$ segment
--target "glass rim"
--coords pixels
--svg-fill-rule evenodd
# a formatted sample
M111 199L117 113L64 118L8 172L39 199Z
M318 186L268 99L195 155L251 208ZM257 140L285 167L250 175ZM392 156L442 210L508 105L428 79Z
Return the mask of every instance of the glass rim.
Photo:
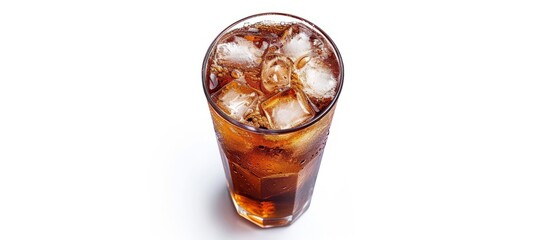
M319 27L306 19L293 15L285 13L273 12L266 12L248 16L233 23L219 33L209 46L203 61L202 72L202 81L203 89L209 104L216 112L220 116L232 124L240 128L254 133L271 134L281 134L294 132L308 127L314 124L324 117L329 112L334 108L336 104L343 86L344 76L344 68L342 59L339 51L337 47L330 37ZM306 122L295 127L284 129L267 129L259 128L237 121L239 120L234 119L221 110L213 100L209 92L208 87L207 65L209 58L217 43L221 38L225 34L239 24L243 23L247 20L268 15L287 17L301 23L305 23L308 27L322 35L326 39L333 49L339 64L339 77L336 92L333 98L325 109L317 114L314 118Z

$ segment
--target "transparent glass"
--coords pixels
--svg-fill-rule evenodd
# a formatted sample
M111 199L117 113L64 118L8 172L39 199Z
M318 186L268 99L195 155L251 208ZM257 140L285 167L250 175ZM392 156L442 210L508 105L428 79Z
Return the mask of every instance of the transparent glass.
M229 190L233 202L238 214L261 227L265 228L289 225L293 222L307 210L310 204L323 153L327 140L332 119L343 82L343 64L338 50L330 38L317 26L302 18L286 14L276 13L264 13L247 17L234 23L221 32L211 45L206 54L203 65L202 76L203 86L211 114ZM255 23L263 21L285 23L299 23L314 31L324 38L336 55L339 72L335 96L328 105L311 120L301 125L288 129L273 130L255 127L241 123L224 113L213 100L209 89L210 81L208 73L208 65L217 44L225 35L233 30Z

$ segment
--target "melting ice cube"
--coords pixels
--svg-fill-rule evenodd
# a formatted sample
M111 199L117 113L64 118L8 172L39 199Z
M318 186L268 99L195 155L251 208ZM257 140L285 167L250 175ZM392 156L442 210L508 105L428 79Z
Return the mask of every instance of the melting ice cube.
M312 48L310 40L310 36L304 32L300 32L296 34L291 32L293 28L291 28L287 31L289 31L288 36L285 37L288 39L283 39L284 44L281 50L284 55L289 57L295 61L303 56L308 54L311 52Z
M291 60L286 57L277 55L272 55L266 57L262 65L262 70L261 74L262 82L262 87L269 92L279 89L289 87L291 77L292 69L293 64Z
M305 64L302 68L297 71L298 76L303 86L303 90L309 97L319 99L324 99L333 98L335 94L335 89L337 85L337 81L333 73L329 67L318 59L312 59Z
M261 60L263 53L267 46L265 45L261 48L256 47L252 42L245 39L241 37L234 37L234 41L229 42L220 44L217 46L216 55L217 60L224 65L238 67L253 67L258 66Z
M261 106L270 124L272 129L285 129L294 127L306 122L314 117L314 111L309 104L305 96L301 91L291 88L283 92L277 94L262 103Z
M242 122L247 115L253 112L256 108L258 104L258 100L261 93L245 84L237 81L233 81L222 87L219 91L214 94L213 99L222 110L228 115L234 119Z

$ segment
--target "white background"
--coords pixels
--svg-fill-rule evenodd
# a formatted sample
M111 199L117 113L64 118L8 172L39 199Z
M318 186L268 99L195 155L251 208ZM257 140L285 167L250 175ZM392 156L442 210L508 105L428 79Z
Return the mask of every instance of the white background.
M303 3L299 1L140 1L0 1L0 239L435 239L549 239L549 9L546 1L383 1L356 3L337 1ZM339 47L345 64L345 80L310 210L291 227L261 230L236 216L225 189L225 180L206 101L201 86L201 64L208 45L222 29L242 17L265 11L277 11L295 14L314 22L329 34Z

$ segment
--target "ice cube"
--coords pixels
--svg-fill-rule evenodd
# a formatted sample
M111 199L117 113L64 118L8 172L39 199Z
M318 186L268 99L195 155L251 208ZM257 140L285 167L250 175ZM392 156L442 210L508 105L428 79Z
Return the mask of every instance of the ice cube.
M213 99L221 109L224 112L232 118L238 121L244 122L244 118L255 110L258 104L258 101L261 94L260 92L250 87L246 84L238 81L233 81L222 87L218 92L213 95Z
M266 44L259 48L255 46L253 42L241 37L234 37L234 41L223 43L218 45L216 51L216 59L222 64L227 66L240 67L255 67L260 64L262 55L266 48Z
M335 90L337 85L337 81L332 71L326 64L321 61L317 59L311 59L300 69L296 72L303 86L303 91L311 98L320 99L318 100L334 98L335 94Z
M288 30L291 33L287 33L286 39L283 39L283 45L281 51L284 55L289 57L295 61L300 58L310 53L312 49L310 40L310 36L304 32L300 32L294 35L292 32L293 27Z
M277 89L281 89L289 87L291 76L293 62L288 58L283 56L277 55L271 55L266 57L262 65L262 70L261 74L262 82L262 86L266 91L271 92Z
M215 89L217 86L219 82L218 81L217 77L214 73L210 73L210 82L209 86L210 90Z
M268 99L261 104L261 107L264 112L270 124L272 129L286 129L294 127L306 122L314 117L314 111L309 104L304 94L299 90L291 88L287 90L277 94Z

